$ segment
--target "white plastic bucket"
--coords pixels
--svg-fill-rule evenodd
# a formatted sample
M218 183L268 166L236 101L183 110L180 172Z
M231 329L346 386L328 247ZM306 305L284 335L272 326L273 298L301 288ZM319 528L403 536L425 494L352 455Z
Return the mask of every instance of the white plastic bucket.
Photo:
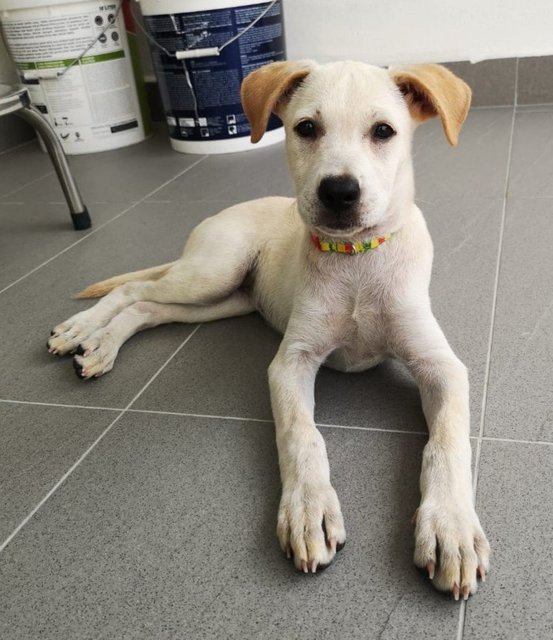
M106 1L90 0L79 1L57 0L0 0L0 20L6 42L33 104L47 117L59 136L66 154L78 154L110 150L142 141L146 135L143 112L137 91L122 8L118 13L119 0ZM84 56L61 76L57 75L78 58L107 26L106 31Z
M151 46L154 65L169 131L171 145L176 151L199 154L216 154L240 151L276 143L284 140L284 132L281 122L272 115L267 131L261 142L254 146L250 141L250 128L240 102L240 85L243 78L256 68L270 62L285 59L285 47L282 10L282 0L279 0L254 26L222 50L220 54L180 60L166 54L156 45ZM169 52L219 47L249 26L271 3L267 0L260 2L247 0L139 0L146 28L152 40Z

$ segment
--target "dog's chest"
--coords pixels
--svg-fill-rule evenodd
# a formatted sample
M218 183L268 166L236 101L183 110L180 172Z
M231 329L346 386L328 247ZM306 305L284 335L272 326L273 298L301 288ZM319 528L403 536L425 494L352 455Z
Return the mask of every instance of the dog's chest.
M383 286L380 280L357 270L349 270L334 280L333 286L329 287L324 309L337 347L330 360L341 361L341 368L353 369L364 368L364 364L382 356L385 349L385 337L383 317Z

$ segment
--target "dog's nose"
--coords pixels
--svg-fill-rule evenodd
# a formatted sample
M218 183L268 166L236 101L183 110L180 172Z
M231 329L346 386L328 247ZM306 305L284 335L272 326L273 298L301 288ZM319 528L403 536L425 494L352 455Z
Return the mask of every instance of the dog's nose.
M361 192L359 182L353 177L349 175L341 175L339 176L329 176L322 179L319 185L318 192L318 197L328 210L338 212L341 210L350 208L359 201Z

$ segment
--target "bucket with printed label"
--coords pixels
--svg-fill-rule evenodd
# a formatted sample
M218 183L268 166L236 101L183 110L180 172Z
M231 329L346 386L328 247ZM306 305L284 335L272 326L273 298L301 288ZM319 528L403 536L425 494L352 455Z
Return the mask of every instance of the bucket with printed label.
M282 0L254 3L250 0L139 0L148 37L151 47L155 70L169 131L171 145L177 151L201 154L216 154L246 150L254 147L250 141L250 128L240 102L240 85L245 76L264 64L285 59L285 45L282 8ZM256 147L273 144L284 139L284 131L280 121L274 114L270 120L266 135Z
M121 0L103 2L96 0L73 1L63 0L0 0L0 21L7 46L16 65L22 82L29 92L32 103L50 120L67 154L78 154L109 150L140 142L145 138L149 124L142 75L137 73L138 89L134 71L138 62L132 54L136 49L132 27L132 18ZM126 29L132 29L128 39Z

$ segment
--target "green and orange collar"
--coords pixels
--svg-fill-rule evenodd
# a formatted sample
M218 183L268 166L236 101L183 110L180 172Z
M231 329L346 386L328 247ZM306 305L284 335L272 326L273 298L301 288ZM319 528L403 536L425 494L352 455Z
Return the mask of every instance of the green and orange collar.
M315 234L311 232L311 238L314 245L319 251L326 252L330 252L353 255L362 254L377 248L391 238L396 232L376 236L364 241L352 242L344 242L328 240L322 240Z

